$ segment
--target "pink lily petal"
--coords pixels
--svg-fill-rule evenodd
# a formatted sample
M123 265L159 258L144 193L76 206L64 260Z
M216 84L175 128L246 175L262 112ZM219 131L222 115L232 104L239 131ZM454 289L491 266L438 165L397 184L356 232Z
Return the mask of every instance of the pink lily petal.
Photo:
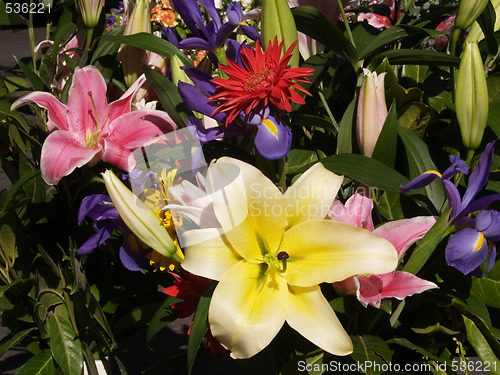
M126 148L134 148L154 143L166 132L171 131L178 128L168 115L164 112L156 110L140 110L125 114L117 118L108 125L108 134L102 136L109 141L120 145Z
M436 284L418 277L410 273L397 271L397 272L390 273L379 275L372 275L368 277L358 277L359 288L357 294L358 299L365 307L369 304L379 309L382 298L394 298L402 300L409 296L426 291L426 290L438 288Z
M67 116L68 111L67 107L58 100L51 94L45 92L37 91L24 96L17 100L12 104L11 109L12 111L23 105L33 102L43 108L47 109L48 113L48 118L47 127L49 131L53 130L54 128L58 128L62 130L69 130Z
M371 213L373 206L373 200L358 193L356 193L347 200L345 206L339 201L335 200L330 209L329 216L331 219L353 225L359 228L363 228L373 232L374 228Z
M135 160L131 151L119 144L105 139L104 142L103 153L102 157L103 161L107 162L125 171L130 171L135 164Z
M145 75L140 76L134 84L130 86L128 90L118 99L109 104L108 114L107 118L108 118L109 123L118 117L122 115L131 111L131 104L135 94L140 87L144 84L146 80Z
M76 67L72 80L72 84L68 94L68 109L69 130L81 135L85 136L87 132L93 133L96 128L98 120L101 126L104 124L107 113L108 106L106 96L106 85L103 77L97 68L89 65L81 69Z
M399 259L403 257L407 249L418 240L422 238L427 232L436 222L436 218L431 216L421 216L408 219L404 219L390 222L382 225L374 230L373 233L385 238L393 244L397 250Z
M101 151L100 148L93 149L85 147L85 139L77 134L68 131L56 130L47 137L42 147L40 164L42 176L46 183L50 185L57 184L61 178L73 172L73 170L86 164L94 158Z

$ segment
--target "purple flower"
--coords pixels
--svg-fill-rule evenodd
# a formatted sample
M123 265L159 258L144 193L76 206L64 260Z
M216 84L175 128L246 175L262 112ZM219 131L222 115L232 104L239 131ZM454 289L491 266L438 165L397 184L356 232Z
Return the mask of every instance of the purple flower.
M120 259L125 267L130 270L136 271L144 269L150 264L144 256L148 252L138 242L120 217L109 196L104 194L94 194L83 199L79 210L78 219L78 225L82 225L86 217L94 220L94 226L96 233L89 237L82 246L78 249L77 254L81 256L91 254L98 248L105 246L107 240L116 228L123 233L124 240L119 252Z

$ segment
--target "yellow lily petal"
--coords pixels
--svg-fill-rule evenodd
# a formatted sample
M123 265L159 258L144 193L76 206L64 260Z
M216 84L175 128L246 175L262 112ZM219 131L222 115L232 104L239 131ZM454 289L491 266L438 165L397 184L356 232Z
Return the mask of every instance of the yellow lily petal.
M259 275L262 265L251 264L245 261L241 261L227 272L214 291L209 310L209 321L212 333L223 345L231 350L231 358L247 358L256 354L266 347L278 333L285 321L289 294L285 279L273 269L266 274L259 283Z
M316 286L306 288L302 287L294 287L290 286L289 307L287 318L287 323L294 329L310 341L329 353L336 355L347 355L353 352L353 348L352 342L329 304L321 292L320 287Z
M286 219L283 196L277 187L255 167L232 158L221 158L209 169L208 180L215 190L213 196L214 210L229 241L233 246L245 259L250 260L262 257L261 247L265 247L269 253L275 253L282 239L282 235L287 223Z
M108 170L102 173L106 188L120 216L131 231L144 243L161 254L180 262L183 260L176 255L177 250L174 243L163 226L161 219L132 192L128 189L112 171Z
M219 281L224 273L234 266L242 259L227 243L221 236L221 230L214 228L206 228L204 229L197 229L184 232L183 236L185 241L185 258L181 266L187 271L200 276Z
M290 229L285 233L280 251L286 252L289 256L285 274L288 284L306 287L316 285L322 282L331 282L340 281L354 275L368 273L381 274L393 271L397 265L397 253L393 245L383 238L375 235L366 230L357 228L351 225L333 221L320 221L316 220L302 223Z
M291 227L307 220L324 219L329 211L332 204L342 183L343 177L339 176L328 170L321 164L321 163L317 163L303 173L293 185L286 190L284 196L287 201L286 211L288 218L288 226Z

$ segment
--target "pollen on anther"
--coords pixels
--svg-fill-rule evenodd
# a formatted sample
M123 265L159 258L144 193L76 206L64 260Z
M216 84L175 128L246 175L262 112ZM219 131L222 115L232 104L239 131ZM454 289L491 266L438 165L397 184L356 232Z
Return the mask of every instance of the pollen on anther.
M286 252L282 251L278 253L277 258L277 259L281 261L281 260L285 260L289 258L289 254Z

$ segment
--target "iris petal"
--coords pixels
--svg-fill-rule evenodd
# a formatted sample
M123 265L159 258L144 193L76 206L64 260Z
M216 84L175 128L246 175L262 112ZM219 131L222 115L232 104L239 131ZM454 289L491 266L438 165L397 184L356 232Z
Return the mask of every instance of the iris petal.
M445 251L445 255L447 263L455 268L465 275L470 273L480 266L480 265L486 258L488 254L488 244L483 234L474 229L469 228L465 228L454 234L452 238L449 241Z

